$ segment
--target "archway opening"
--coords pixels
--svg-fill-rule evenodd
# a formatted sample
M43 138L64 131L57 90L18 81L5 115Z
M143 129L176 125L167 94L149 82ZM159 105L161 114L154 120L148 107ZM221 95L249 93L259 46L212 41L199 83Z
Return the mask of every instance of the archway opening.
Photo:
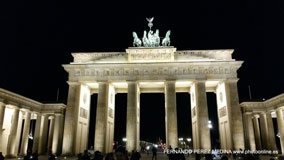
M158 143L160 142L165 143L165 108L164 93L141 93L140 96L140 141L143 141L157 144Z
M126 119L127 101L127 93L117 93L115 96L115 118L114 135L115 147L119 145L125 145L125 143L122 139L126 137Z
M178 130L179 146L181 148L192 148L192 128L191 109L191 105L190 94L188 93L176 93L176 97L177 115Z
M98 94L93 94L91 95L90 106L90 112L89 116L90 114L89 121L89 130L88 134L89 132L88 143L88 148L94 147L94 140L95 132L96 118L97 102L97 100Z
M209 123L211 122L211 124L212 128L210 128L211 147L213 149L220 149L220 144L219 131L218 114L217 103L216 94L212 92L207 92L206 95L207 97L208 113L209 120L210 122L208 122L208 128L210 125Z

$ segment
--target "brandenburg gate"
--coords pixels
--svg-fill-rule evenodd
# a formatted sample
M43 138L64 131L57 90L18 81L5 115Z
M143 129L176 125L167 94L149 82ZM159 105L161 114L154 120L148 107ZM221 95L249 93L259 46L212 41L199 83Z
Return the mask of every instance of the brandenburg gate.
M88 136L93 136L95 135L88 135L89 122L90 112L90 96L94 93L98 94L94 149L105 152L111 152L114 134L115 108L115 95L117 93L127 93L127 122L126 136L127 140L126 147L128 151L139 148L140 127L140 93L164 93L165 97L165 106L166 144L176 148L178 144L177 114L176 103L176 92L186 92L190 94L193 137L193 144L195 149L210 149L211 145L209 128L207 127L208 121L208 114L206 92L215 92L217 96L219 127L219 131L221 139L221 148L226 149L237 149L244 148L244 138L242 116L239 104L237 86L237 71L243 62L232 59L233 50L191 50L177 51L173 46L162 46L158 47L128 47L125 52L74 53L72 55L74 58L74 62L64 65L65 70L69 73L69 92L65 118L65 123L63 141L63 153L78 153L83 151L87 146Z
M145 30L141 41L136 32L133 32L133 47L126 48L126 52L73 53L74 62L62 66L69 74L68 82L69 86L68 100L65 117L64 135L62 148L63 154L71 154L83 152L87 147L88 136L94 136L94 135L88 135L89 122L90 112L90 96L94 93L98 93L96 119L94 149L104 152L111 152L114 135L115 107L115 93L127 93L126 141L126 148L128 151L139 150L140 132L140 93L164 93L165 97L165 112L166 144L174 148L178 146L178 132L176 100L176 92L186 92L190 94L191 100L191 109L193 140L193 147L196 149L211 149L210 132L208 126L208 113L206 92L215 92L217 96L219 128L222 149L244 149L244 137L242 115L239 103L237 87L237 70L242 66L242 61L237 61L232 58L233 50L197 50L193 51L189 50L179 51L174 47L170 45L170 38L171 30L167 31L160 45L159 29L154 32L151 29L153 25L153 18L147 18L149 29L148 34Z

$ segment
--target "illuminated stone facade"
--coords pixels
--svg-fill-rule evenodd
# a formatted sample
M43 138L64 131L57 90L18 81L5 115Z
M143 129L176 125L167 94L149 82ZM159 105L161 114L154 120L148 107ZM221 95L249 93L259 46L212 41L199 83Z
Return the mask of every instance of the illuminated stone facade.
M209 128L207 127L208 121L208 114L206 92L215 92L217 95L219 126L219 131L221 139L221 148L226 149L244 149L244 141L242 116L239 104L237 86L237 71L243 62L232 59L233 50L193 50L178 51L173 47L159 47L155 48L135 47L131 47L122 52L73 53L74 61L63 66L69 74L69 92L65 120L63 144L63 154L75 154L81 152L87 148L87 144L88 136L94 136L94 135L88 135L90 108L90 96L95 93L98 94L94 149L104 152L111 152L114 134L114 129L115 93L128 93L127 107L126 148L130 151L135 149L139 150L140 132L140 110L140 93L165 93L165 101L166 143L174 147L178 146L177 116L176 109L176 92L185 92L190 94L191 100L193 138L193 146L197 149L210 149L211 145Z
M273 150L275 151L280 150L283 155L284 151L284 120L283 116L284 102L284 93L277 96L262 102L244 102L240 104L243 111L244 126L245 132L245 136L246 148L253 150L261 150L259 149ZM278 131L279 132L275 133L274 128L273 118L277 118L277 125ZM275 134L279 139L281 148L277 148L276 143Z
M64 117L64 111L66 106L63 104L44 104L22 96L0 88L0 151L7 157L14 157L18 155L25 155L27 152L29 143L32 143L33 148L30 150L33 152L37 152L40 154L46 154L49 148L55 154L60 154L62 148L57 146L61 146L63 133Z

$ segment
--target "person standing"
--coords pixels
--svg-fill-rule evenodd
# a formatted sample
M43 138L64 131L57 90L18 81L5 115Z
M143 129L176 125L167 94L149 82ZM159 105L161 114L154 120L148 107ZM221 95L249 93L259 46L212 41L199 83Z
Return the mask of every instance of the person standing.
M152 146L152 152L153 156L152 154L152 160L154 159L157 160L157 148L154 146Z
M0 160L4 160L5 159L1 151L0 153Z

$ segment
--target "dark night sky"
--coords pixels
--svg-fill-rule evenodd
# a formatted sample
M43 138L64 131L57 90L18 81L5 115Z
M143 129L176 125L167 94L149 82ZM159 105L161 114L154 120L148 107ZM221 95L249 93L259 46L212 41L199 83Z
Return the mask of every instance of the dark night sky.
M219 0L213 2L212 0L180 2L176 1L169 2L161 1L140 1L124 2L96 1L90 2L82 1L78 2L70 1L40 0L42 1L15 1L2 5L0 17L1 22L0 47L1 56L0 60L0 87L42 102L54 102L56 98L56 90L60 87L60 101L66 101L68 87L66 83L67 75L61 65L72 61L71 52L82 51L123 51L132 44L132 31L141 32L148 27L145 17L155 16L154 28L159 28L162 35L170 28L172 32L171 39L172 43L178 50L189 49L224 49L231 48L236 50L233 55L235 59L245 61L238 73L240 80L238 84L240 101L248 101L248 85L251 86L253 99L269 98L284 92L283 52L284 46L284 1L280 0L269 1L253 0L241 0L237 1ZM151 95L145 95L146 107L149 100L154 99ZM154 113L149 113L150 117L155 117ZM178 104L184 105L180 99Z

